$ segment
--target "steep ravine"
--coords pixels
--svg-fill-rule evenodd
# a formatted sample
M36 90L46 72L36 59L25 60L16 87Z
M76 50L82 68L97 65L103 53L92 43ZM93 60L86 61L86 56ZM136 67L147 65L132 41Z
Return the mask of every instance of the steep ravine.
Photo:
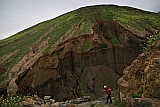
M103 93L99 91L102 87L102 86L106 84L111 86L116 89L117 85L117 81L120 77L124 68L129 65L130 65L133 60L137 57L140 52L141 47L140 46L145 40L145 36L151 33L147 32L143 32L143 34L139 35L136 30L130 28L122 25L113 21L102 21L93 26L93 34L84 34L77 37L72 38L62 42L55 48L51 54L46 54L42 56L31 66L20 75L18 75L18 79L16 79L16 83L18 86L18 90L13 90L23 94L31 93L32 94L37 93L41 98L45 95L50 95L58 101L65 100L85 95L91 94L95 97L100 97ZM12 90L9 91L12 92Z

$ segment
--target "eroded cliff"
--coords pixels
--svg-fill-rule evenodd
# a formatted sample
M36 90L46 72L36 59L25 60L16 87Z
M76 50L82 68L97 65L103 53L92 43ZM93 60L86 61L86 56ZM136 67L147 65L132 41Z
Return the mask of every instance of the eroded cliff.
M45 95L50 95L58 101L65 100L85 95L91 94L95 97L99 97L104 93L100 91L103 85L109 85L116 89L117 85L117 81L122 74L123 69L127 66L131 64L131 63L138 55L140 53L141 47L140 45L146 42L146 36L151 34L153 32L139 32L138 30L114 21L100 21L92 27L94 33L90 34L83 34L76 37L71 38L61 42L56 47L52 52L53 53L43 55L36 52L32 52L32 60L28 59L30 63L24 66L18 66L19 72L18 74L14 74L10 72L11 77L12 77L7 88L7 92L11 95L18 93L26 94L30 93L32 94L37 93L41 98ZM36 54L36 56L33 55Z

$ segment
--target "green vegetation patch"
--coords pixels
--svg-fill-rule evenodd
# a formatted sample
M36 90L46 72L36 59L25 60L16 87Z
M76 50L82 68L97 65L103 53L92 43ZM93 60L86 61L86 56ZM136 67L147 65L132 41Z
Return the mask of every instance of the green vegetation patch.
M150 46L155 42L159 40L160 40L160 32L156 34L155 32L155 34L148 37L147 38L147 43L142 44L142 46L143 50L141 51L147 51L145 50L149 49ZM158 48L159 50L159 47Z
M91 45L91 41L86 41L84 45L84 46L83 50L85 51L89 51L88 50Z
M134 98L142 98L142 94L132 94L131 97Z
M112 43L114 44L112 45L119 46L120 44L120 43L116 37L112 35L111 31L108 31L109 36L110 35Z
M24 99L22 98L25 98L21 95L17 95L12 97L3 98L3 96L1 96L0 101L0 106L3 107L18 107L19 103L23 101Z

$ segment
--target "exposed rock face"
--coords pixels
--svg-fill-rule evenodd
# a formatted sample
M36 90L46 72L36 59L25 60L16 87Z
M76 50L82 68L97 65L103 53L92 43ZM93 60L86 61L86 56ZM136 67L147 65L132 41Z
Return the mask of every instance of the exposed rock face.
M151 106L144 106L147 107L158 107L160 103L160 64L160 41L159 41L155 43L154 43L149 50L139 55L137 59L133 61L131 65L127 67L124 71L124 76L118 80L118 84L120 89L120 96L121 100L125 100L128 104L128 106L132 103L133 105L131 106L138 107L133 103L134 99L130 100L128 100L132 98L129 97L140 97L142 98L139 100L145 100L148 104L149 102ZM158 99L158 103L157 101ZM150 99L147 99L148 98Z
M86 34L73 38L67 40L62 42L53 50L52 54L40 55L36 60L32 61L28 64L27 68L23 67L24 71L15 75L13 79L11 79L10 84L8 88L8 92L13 93L19 92L25 94L32 93L30 94L38 93L38 96L42 97L46 95L50 95L58 101L65 100L77 97L82 96L82 94L87 94L92 93L96 98L103 94L103 92L99 92L104 84L109 85L116 89L117 85L116 82L122 74L123 69L131 63L137 56L140 52L140 46L145 40L145 36L149 34L149 32L143 32L143 34L140 34L135 30L112 21L102 21L93 26L93 34ZM21 70L21 67L17 68L17 69Z
M0 74L4 73L6 70L4 67L0 67Z

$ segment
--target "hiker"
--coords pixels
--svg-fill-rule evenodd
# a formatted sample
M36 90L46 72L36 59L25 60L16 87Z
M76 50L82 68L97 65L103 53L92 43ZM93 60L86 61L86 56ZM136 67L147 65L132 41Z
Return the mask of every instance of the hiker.
M107 93L108 97L107 95L107 103L108 105L108 101L109 99L111 104L112 103L111 94L112 88L107 86L104 86L104 90L103 91Z

